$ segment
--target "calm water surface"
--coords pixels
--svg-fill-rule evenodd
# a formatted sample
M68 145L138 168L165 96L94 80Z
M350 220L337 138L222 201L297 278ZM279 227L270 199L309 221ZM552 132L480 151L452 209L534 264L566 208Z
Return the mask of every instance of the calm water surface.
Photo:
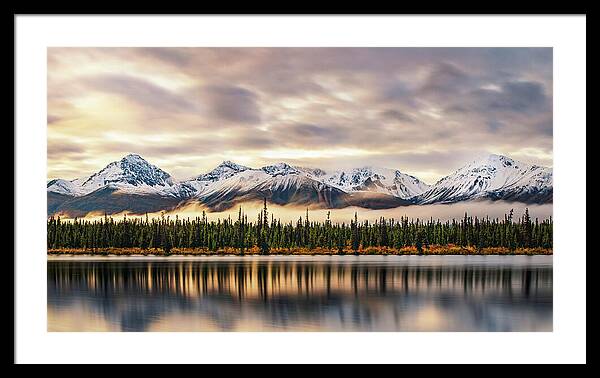
M133 257L48 257L47 290L48 331L552 331L552 256L273 256L269 257L169 257L163 258Z

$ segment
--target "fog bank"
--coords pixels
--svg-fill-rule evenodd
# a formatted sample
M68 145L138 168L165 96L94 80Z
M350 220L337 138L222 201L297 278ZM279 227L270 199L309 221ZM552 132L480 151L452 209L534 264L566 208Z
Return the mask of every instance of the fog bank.
M356 207L350 207L342 209L309 209L309 219L317 221L325 221L329 212L331 221L335 223L349 222L357 214L359 220L366 220L373 221L382 217L389 219L399 219L404 216L410 218L431 219L443 221L462 218L466 212L470 216L497 218L501 219L513 209L515 219L522 216L528 207L531 218L547 219L553 214L553 204L536 205L501 201L472 201L450 204L417 205L379 210L372 210ZM203 210L209 220L225 219L229 217L233 220L237 219L240 207L235 207L223 212L211 212L201 205L190 205L176 210L147 214L150 219L164 217L173 218L177 216L181 219L202 216ZM268 204L268 214L284 222L297 221L301 216L304 220L306 208ZM249 221L255 221L264 204L257 202L241 204L242 211L247 215ZM90 220L103 218L103 215L92 215L84 218ZM124 217L124 213L111 215L114 218ZM142 215L128 214L129 217L146 217Z

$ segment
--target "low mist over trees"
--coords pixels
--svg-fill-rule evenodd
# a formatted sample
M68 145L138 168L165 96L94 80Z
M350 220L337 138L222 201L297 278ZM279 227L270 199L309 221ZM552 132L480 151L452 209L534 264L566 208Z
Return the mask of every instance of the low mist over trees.
M357 214L347 223L332 223L328 217L324 222L310 221L308 211L295 222L283 223L271 215L269 220L266 201L263 209L253 223L240 207L237 219L230 218L209 222L204 212L201 217L181 219L177 216L151 220L146 217L124 217L117 220L107 216L95 221L76 219L64 222L58 217L51 217L47 223L47 249L67 248L93 250L107 248L139 248L143 250L161 249L168 254L174 248L204 249L214 251L229 248L237 249L241 255L248 249L257 247L261 254L269 254L272 249L319 248L342 254L347 249L357 253L362 249L373 247L385 247L395 249L414 246L419 253L433 245L453 245L481 249L489 247L501 247L513 250L520 248L552 248L552 218L542 221L532 220L527 209L522 217L515 219L512 209L503 219L477 218L465 214L463 218L444 222L431 219L425 221L403 217L398 220L381 218L375 222L359 221Z

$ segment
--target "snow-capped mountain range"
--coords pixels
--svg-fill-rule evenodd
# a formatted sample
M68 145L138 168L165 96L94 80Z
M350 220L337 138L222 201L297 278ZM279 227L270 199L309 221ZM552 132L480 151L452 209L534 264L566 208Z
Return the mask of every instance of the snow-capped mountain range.
M268 198L270 202L283 205L291 204L331 208L354 206L369 208L389 208L414 204L448 203L476 199L506 200L541 203L552 202L552 169L518 162L505 156L493 155L469 163L433 185L429 185L415 177L393 169L364 167L328 172L318 168L295 167L283 162L259 168L250 168L227 160L209 172L188 180L176 181L165 171L149 163L138 154L130 154L90 176L69 181L60 178L47 183L48 201L48 213L69 213L79 216L88 212L119 212L124 211L141 212L171 209L193 202L198 202L214 210L223 210L241 202Z
M376 192L387 194L404 199L408 199L429 190L431 186L427 184L415 177L396 170L381 168L364 167L362 168L355 168L348 171L336 171L322 176L323 182L347 192L365 191Z

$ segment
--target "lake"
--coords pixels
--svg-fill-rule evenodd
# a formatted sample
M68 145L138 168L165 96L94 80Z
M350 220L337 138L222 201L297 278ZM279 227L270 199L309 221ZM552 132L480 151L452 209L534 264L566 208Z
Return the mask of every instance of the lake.
M47 293L48 331L552 331L553 307L553 279L552 256L272 256L232 257L49 257L47 264Z

